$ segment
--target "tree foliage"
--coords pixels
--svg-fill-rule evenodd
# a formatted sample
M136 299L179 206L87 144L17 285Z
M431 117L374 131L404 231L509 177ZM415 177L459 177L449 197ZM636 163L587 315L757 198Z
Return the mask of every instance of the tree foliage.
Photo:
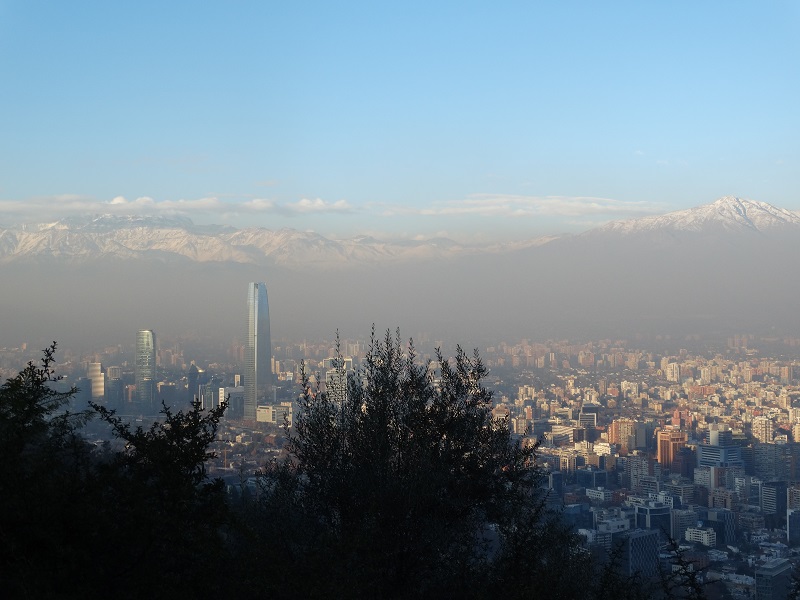
M86 485L91 452L77 431L89 416L85 413L74 414L66 410L72 392L58 392L51 386L58 378L54 371L55 342L44 350L40 364L31 362L16 376L7 380L0 388L0 545L0 587L13 596L38 596L53 593L57 589L45 584L40 569L47 563L49 573L56 578L73 565L72 540L78 539L82 527L90 518L89 510L82 498Z
M116 597L203 597L218 589L214 571L222 552L221 525L226 521L227 507L221 481L207 481L204 464L224 407L206 413L196 403L187 411L174 412L164 407L164 419L147 430L133 429L101 406L93 407L127 445L123 452L99 452L82 438L80 430L90 413L72 413L67 410L73 391L59 393L53 387L55 344L45 349L40 366L31 362L17 375L0 386L0 585L6 597L48 598L101 597L113 592Z
M218 479L209 481L206 472L206 461L214 456L208 447L216 438L219 421L224 413L225 405L205 411L196 399L189 410L175 412L163 404L163 419L155 422L147 429L131 426L102 406L92 405L102 419L110 425L115 436L126 444L124 450L113 454L96 467L101 484L98 491L101 504L115 508L103 525L103 542L108 552L114 552L115 560L106 564L106 578L119 580L121 574L125 576L129 597L139 597L154 588L165 595L170 591L184 596L191 590L195 597L204 596L219 588L220 579L215 574L224 557L222 529L227 522L227 503L223 483ZM113 543L124 539L123 547L113 549Z
M434 363L419 364L412 344L403 349L399 335L388 334L382 339L373 338L360 371L352 377L340 376L347 384L347 395L311 386L309 374L304 372L300 408L287 447L291 459L264 472L260 522L271 524L259 533L269 540L286 540L270 561L302 562L313 576L294 582L302 596L330 594L357 597L448 596L458 594L478 598L487 592L490 580L505 577L510 591L526 579L552 577L554 561L578 555L575 539L548 514L539 485L541 473L535 463L534 448L524 448L512 439L507 421L492 417L491 393L481 383L487 372L477 353L469 356L459 348L451 361L438 354ZM548 542L533 553L533 543ZM515 561L519 568L500 568Z

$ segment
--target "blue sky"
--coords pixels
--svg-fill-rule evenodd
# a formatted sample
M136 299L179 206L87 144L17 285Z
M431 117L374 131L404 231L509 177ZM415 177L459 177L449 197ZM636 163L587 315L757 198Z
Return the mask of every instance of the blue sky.
M0 0L0 224L81 213L182 213L201 223L312 229L333 237L367 233L384 237L449 236L458 239L516 239L584 229L606 221L706 204L723 195L735 195L800 210L800 5L796 2L250 2L49 2Z

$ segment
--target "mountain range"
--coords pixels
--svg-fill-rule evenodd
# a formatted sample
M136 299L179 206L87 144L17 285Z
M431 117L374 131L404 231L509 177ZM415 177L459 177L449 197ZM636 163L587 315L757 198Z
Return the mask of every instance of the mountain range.
M116 343L142 327L177 335L187 330L227 339L242 335L246 282L267 281L274 335L323 337L340 328L344 335L366 334L371 324L465 342L475 339L563 337L585 338L765 331L776 336L800 335L800 279L795 275L800 251L800 215L762 202L724 196L711 204L661 215L609 223L580 234L551 236L491 245L465 244L442 238L419 241L390 241L364 236L334 240L312 232L194 225L189 219L103 216L0 228L0 273L4 283L0 296L0 346L30 339L93 339Z
M366 235L345 239L330 239L316 233L287 229L273 230L262 228L235 229L230 227L196 226L187 218L97 216L87 219L73 219L0 228L0 263L33 258L45 258L72 261L102 259L154 259L162 261L184 259L201 263L224 262L269 266L276 265L299 268L315 266L329 267L463 257L478 254L507 254L538 247L560 240L562 244L575 238L586 238L601 244L604 238L616 240L619 236L657 238L686 238L694 235L753 234L767 235L800 231L800 215L765 203L724 196L711 204L661 215L609 223L579 235L549 236L522 241L487 245L465 245L446 238L437 238L420 241L379 240Z

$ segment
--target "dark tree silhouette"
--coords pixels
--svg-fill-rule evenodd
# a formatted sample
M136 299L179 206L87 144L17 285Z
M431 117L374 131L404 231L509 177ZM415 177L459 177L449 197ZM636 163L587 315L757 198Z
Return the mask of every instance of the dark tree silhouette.
M221 592L223 578L218 576L218 570L224 563L223 528L228 520L227 500L222 480L208 481L205 462L216 455L208 449L216 437L219 422L226 408L225 403L206 412L196 399L189 410L175 412L162 404L163 421L156 421L147 429L133 428L104 407L92 404L99 416L111 426L115 436L126 443L124 451L113 454L110 459L97 466L100 500L103 506L114 507L105 517L103 541L105 549L114 560L101 562L96 568L99 578L106 577L111 581L125 582L123 596L140 597L155 588L162 595L176 594L203 597Z
M0 386L0 587L6 597L48 598L101 597L205 597L219 593L222 580L215 575L224 559L222 531L227 519L227 503L221 481L207 481L204 464L225 406L206 412L196 403L187 411L174 412L164 407L164 419L147 430L133 429L102 407L93 407L126 445L124 452L98 452L81 437L80 429L92 412L72 413L66 410L74 390L58 393L51 384L58 379L54 372L55 343L44 350L41 365L30 363L17 375Z
M565 598L578 592L554 565L557 560L576 560L583 556L575 539L547 509L539 485L542 473L535 463L534 448L524 448L512 439L507 421L492 418L491 394L481 383L487 372L477 353L470 357L459 348L452 362L437 354L435 363L419 364L412 344L403 349L399 336L388 333L382 340L373 338L360 371L350 378L341 372L338 380L346 383L347 394L311 386L308 372L304 374L300 411L288 436L289 461L274 465L262 475L260 535L278 545L265 561L276 566L272 593L289 586L287 563L304 564L304 576L290 583L300 596L335 595L354 597L426 597L460 595L478 598L503 581L507 590L533 589L557 580Z
M50 385L58 379L54 371L54 358L56 342L44 350L40 365L31 362L16 376L7 380L0 388L0 588L11 597L44 597L58 594L61 588L58 581L68 576L76 564L73 542L79 540L84 527L91 523L91 510L84 500L84 492L87 486L91 452L77 431L89 417L89 413L70 413L66 409L73 392L58 392Z

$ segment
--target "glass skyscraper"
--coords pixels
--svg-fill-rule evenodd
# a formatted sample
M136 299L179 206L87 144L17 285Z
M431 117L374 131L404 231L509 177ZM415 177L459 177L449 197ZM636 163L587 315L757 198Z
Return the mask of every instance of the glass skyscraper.
M272 401L271 343L268 300L266 284L250 282L248 286L247 306L248 326L245 348L244 395L244 420L256 421L256 406Z
M155 405L156 389L156 336L152 330L139 330L137 334L135 362L135 373L136 395L138 409L145 414L153 414L158 412Z

